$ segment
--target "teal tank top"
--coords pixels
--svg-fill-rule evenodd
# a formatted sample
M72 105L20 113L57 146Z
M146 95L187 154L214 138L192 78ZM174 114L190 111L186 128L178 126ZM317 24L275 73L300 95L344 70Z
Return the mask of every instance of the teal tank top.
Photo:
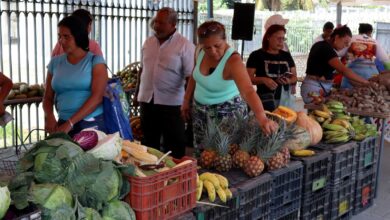
M200 65L204 57L204 50L200 51L199 55L198 55L195 68L193 73L193 77L196 82L196 85L194 93L194 99L199 103L205 105L210 105L222 103L227 101L240 94L234 80L227 80L223 79L223 71L226 63L228 59L232 54L235 50L233 48L229 48L225 53L221 60L218 64L215 70L209 75L203 75L200 71Z

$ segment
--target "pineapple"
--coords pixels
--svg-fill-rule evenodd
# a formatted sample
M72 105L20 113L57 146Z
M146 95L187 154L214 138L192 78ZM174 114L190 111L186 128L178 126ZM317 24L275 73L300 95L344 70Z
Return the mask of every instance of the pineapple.
M229 153L232 157L236 152L238 149L239 151L239 145L237 144L241 143L242 139L245 135L247 133L248 121L248 117L243 117L245 116L239 113L235 113L234 116L234 120L232 123L231 119L224 121L223 124L225 124L226 132L226 133L230 135L232 144L229 147Z
M240 147L233 156L233 160L234 166L239 168L243 168L246 162L250 157L249 151L251 150L256 143L256 140L257 138L254 133L250 132L248 132L242 143L241 142Z
M285 160L284 155L280 152L276 152L267 162L268 170L273 170L281 168L285 165Z
M221 131L217 131L218 135L216 149L218 153L218 154L215 159L214 166L215 167L217 171L224 172L228 171L232 168L233 164L233 161L231 156L229 153L229 149L230 139L229 135L226 134Z
M284 164L288 164L290 161L290 152L288 148L286 147L282 147L281 151L280 151L283 155L284 160Z
M239 149L240 148L238 144L234 143L232 144L230 144L229 147L229 153L232 157Z
M207 127L205 135L203 142L204 149L200 155L200 166L204 168L209 169L213 167L213 164L217 155L215 149L217 134L218 129L216 125L212 120L208 118L207 123Z
M255 177L261 174L264 169L264 164L260 158L256 155L254 156L250 156L248 160L246 162L244 168L243 166L244 171L247 175L251 177Z

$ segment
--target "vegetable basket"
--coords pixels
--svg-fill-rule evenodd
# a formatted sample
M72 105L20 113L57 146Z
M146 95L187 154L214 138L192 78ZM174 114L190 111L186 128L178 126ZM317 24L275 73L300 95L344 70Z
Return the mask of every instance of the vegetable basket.
M185 160L192 160L192 162L176 168L172 168L169 170L146 177L127 176L131 186L131 190L125 200L125 201L129 203L135 212L137 219L148 219L152 220L159 219L168 219L173 218L192 209L196 206L196 183L197 163L195 159L188 157L184 157L180 160L176 160L178 163Z

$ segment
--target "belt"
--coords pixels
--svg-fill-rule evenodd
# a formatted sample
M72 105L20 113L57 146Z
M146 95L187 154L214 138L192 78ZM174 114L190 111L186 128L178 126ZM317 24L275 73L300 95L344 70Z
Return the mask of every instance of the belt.
M321 76L310 75L306 75L305 79L318 81L320 82L329 83L333 83L333 80L326 80L323 76L319 77Z

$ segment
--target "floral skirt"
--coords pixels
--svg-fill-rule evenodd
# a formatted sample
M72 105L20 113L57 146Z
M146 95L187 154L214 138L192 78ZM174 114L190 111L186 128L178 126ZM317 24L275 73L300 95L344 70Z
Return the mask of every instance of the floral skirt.
M231 119L235 118L237 114L241 114L244 117L248 115L248 108L246 102L239 95L227 101L219 104L211 105L204 105L194 101L192 113L192 117L194 140L194 146L196 149L196 153L199 153L199 150L205 148L202 144L206 133L207 127L207 120L212 120L221 126L224 131L223 127L228 126L233 126Z

